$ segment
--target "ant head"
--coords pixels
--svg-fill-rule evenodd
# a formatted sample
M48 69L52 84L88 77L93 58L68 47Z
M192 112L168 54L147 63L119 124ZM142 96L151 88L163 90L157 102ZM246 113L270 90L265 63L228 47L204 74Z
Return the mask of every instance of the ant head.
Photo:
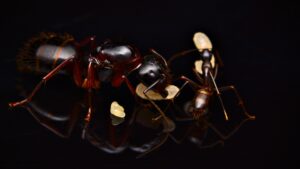
M149 87L149 86L154 85L153 89L156 90L163 95L167 94L165 90L166 85L167 86L169 78L169 74L168 73L166 64L163 58L160 57L155 54L151 54L144 57L142 64L139 68L138 73L140 80L141 78L142 83Z

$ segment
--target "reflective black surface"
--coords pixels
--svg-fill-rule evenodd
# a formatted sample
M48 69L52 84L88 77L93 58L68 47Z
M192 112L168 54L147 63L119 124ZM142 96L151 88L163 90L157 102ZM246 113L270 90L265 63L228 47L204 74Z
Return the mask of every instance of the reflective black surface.
M285 161L289 155L288 143L292 140L291 136L296 125L287 119L299 112L298 101L300 96L295 94L299 87L298 77L299 71L298 47L294 41L299 30L292 25L298 20L296 13L298 6L290 3L277 3L269 1L239 1L235 2L199 1L192 2L186 1L179 2L169 1L147 2L139 1L135 2L123 1L117 7L114 2L90 2L86 1L76 2L58 2L25 1L8 4L1 4L1 26L0 31L1 61L0 72L1 76L0 101L1 114L0 131L0 151L1 155L0 168L159 168L239 168L287 168L292 164ZM109 155L99 150L87 142L80 139L80 131L76 131L70 139L63 139L53 134L35 121L35 120L26 110L19 108L10 111L6 103L22 98L16 87L19 75L16 70L15 58L19 49L27 39L41 31L67 32L80 39L90 35L97 35L97 40L116 39L124 39L134 44L145 54L149 48L154 48L164 56L168 57L177 52L194 47L192 43L192 36L195 31L205 32L211 39L214 46L219 52L224 64L218 84L222 85L235 84L251 113L256 115L257 119L244 125L237 134L225 142L225 146L211 149L199 150L192 144L188 142L178 145L169 140L163 147L142 159L135 160L136 154L130 151L126 151L120 155ZM192 64L187 60L176 67L181 71L191 71ZM53 99L48 101L53 103Z

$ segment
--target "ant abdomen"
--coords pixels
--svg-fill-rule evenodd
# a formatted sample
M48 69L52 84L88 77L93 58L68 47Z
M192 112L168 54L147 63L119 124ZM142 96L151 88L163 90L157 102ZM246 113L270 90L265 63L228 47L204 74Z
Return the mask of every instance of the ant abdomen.
M20 51L17 57L17 66L20 72L34 72L39 74L48 72L60 63L70 57L74 56L75 52L75 49L72 44L74 41L74 37L69 34L60 34L45 32L43 32L38 35L28 40Z

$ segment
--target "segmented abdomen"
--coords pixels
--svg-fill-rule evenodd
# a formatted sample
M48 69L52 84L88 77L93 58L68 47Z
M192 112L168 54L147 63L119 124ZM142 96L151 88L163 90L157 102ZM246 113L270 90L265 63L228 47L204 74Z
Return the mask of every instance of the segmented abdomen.
M43 32L38 35L28 40L20 51L17 57L17 66L20 72L29 72L44 73L48 72L64 60L74 56L76 53L73 43L74 43L74 37L69 34L59 34L53 33Z

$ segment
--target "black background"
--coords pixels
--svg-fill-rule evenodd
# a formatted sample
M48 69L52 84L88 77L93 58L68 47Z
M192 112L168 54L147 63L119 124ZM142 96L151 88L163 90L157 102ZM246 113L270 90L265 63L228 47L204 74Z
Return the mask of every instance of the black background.
M297 5L287 1L280 3L268 1L239 1L235 2L227 1L220 2L214 1L186 1L176 2L170 1L127 1L117 2L99 1L95 2L85 1L70 2L56 1L12 2L5 5L1 3L1 26L0 30L1 56L1 103L1 151L0 168L122 168L208 168L287 168L291 163L285 163L288 156L288 145L292 131L288 127L295 128L295 123L288 122L287 118L296 113L297 87L297 77L298 71L297 64L299 60L296 43L291 43L298 41L296 34L299 30L291 24L300 22L296 15ZM62 139L51 133L38 124L25 110L19 109L12 111L8 109L7 103L17 98L18 94L15 88L16 78L15 56L25 40L41 31L69 32L79 39L96 34L99 41L109 38L123 38L137 45L143 52L150 48L154 48L167 57L179 51L193 47L191 37L195 31L201 31L208 34L218 49L225 65L223 72L230 83L235 84L246 102L249 111L257 116L257 120L247 124L235 135L226 142L224 147L208 150L199 150L190 144L176 145L170 141L158 150L144 159L136 160L133 153L128 151L118 156L108 155L98 150L78 137L73 137L68 140Z

